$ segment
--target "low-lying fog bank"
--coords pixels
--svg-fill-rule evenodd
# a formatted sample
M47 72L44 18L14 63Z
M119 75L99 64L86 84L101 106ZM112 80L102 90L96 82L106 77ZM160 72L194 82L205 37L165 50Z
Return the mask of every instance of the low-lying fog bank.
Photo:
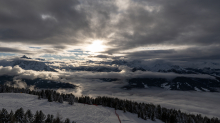
M98 96L110 96L117 97L121 99L126 99L135 101L140 102L144 102L148 103L159 104L163 107L174 109L179 109L183 112L189 113L200 114L210 117L216 117L220 118L220 114L219 110L220 110L219 104L220 100L220 93L206 92L186 91L182 91L166 90L157 88L141 89L124 90L119 88L118 87L117 83L112 84L106 83L102 83L98 84L95 82L90 82L94 84L82 84L78 90L69 90L59 89L58 91L60 92L73 93L77 95L78 96L83 95L87 95L95 97Z

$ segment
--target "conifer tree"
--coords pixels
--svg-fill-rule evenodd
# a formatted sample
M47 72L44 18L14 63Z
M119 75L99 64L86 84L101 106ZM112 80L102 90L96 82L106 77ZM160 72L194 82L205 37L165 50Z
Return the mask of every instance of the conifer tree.
M10 114L9 115L8 121L11 123L15 122L15 119L13 111L11 110Z
M37 110L34 116L34 120L33 123L40 123L39 112Z
M46 123L52 123L51 115L49 114L48 114L46 119L45 122Z
M64 123L70 123L70 119L68 118L67 118Z
M166 122L167 118L167 116L165 112L163 112L161 118L162 121L165 122Z
M28 117L26 113L25 114L23 119L23 123L29 123Z
M3 122L3 123L8 121L8 116L7 118L8 114L7 110L3 108L0 112L0 121Z
M58 112L57 115L55 119L54 118L53 123L61 123L61 120L62 118Z
M31 110L28 109L25 114L28 120L28 122L33 122L33 115L31 111Z
M41 100L41 96L39 95L38 94L38 99Z
M59 95L58 102L63 103L63 98L64 97L60 96Z
M72 105L74 104L74 100L72 95L70 95L69 100L69 104Z
M51 102L53 102L53 95L50 94L48 97L48 101Z
M40 110L39 115L39 121L42 122L44 121L46 117L44 113Z
M126 110L125 107L123 107L123 111L125 114Z
M153 112L150 119L153 121L155 121L155 116L154 112Z
M143 120L144 118L144 116L142 110L140 113L140 116Z
M52 114L50 120L51 118L51 122L52 122L54 118L54 114L53 116Z
M173 113L170 117L170 123L176 123L177 122L176 119L175 115Z
M24 112L23 108L18 109L15 113L15 117L16 121L21 122L23 122L24 116Z
M157 118L161 119L162 112L161 111L161 106L159 104L157 107Z

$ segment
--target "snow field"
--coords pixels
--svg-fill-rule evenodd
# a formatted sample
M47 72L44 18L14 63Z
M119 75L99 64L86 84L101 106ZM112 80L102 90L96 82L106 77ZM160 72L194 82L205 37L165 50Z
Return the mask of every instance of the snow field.
M37 110L42 110L45 115L49 114L53 114L55 117L59 113L63 120L67 118L68 118L72 121L76 121L76 123L119 123L117 116L115 114L115 110L112 108L100 106L91 105L76 103L74 105L70 105L66 102L62 103L54 102L49 102L45 99L38 100L36 95L32 95L20 93L0 93L0 109L5 108L9 113L12 109L14 111L22 107L26 112L28 108L29 109L31 110L34 115ZM120 118L122 123L162 123L162 121L156 120L158 121L154 121L148 120L146 121L137 117L137 114L133 114L128 112L124 113L121 111L117 110L117 114L118 114Z

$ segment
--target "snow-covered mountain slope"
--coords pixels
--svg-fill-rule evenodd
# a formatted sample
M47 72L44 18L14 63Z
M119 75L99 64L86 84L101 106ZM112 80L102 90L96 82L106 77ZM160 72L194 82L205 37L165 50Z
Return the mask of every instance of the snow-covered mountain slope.
M115 110L112 108L102 107L104 106L87 105L76 103L73 104L75 105L69 105L69 104L65 102L61 104L62 103L54 102L48 102L46 99L38 100L37 97L38 96L25 94L17 93L0 93L0 109L4 108L8 110L8 111L12 110L14 111L22 107L25 111L29 108L34 114L37 110L41 110L46 114L52 114L55 116L59 113L63 119L69 118L71 121L75 121L77 123L119 123L118 117L115 114ZM122 123L163 123L162 121L158 120L154 121L148 120L146 121L140 118L137 118L137 114L128 113L128 112L124 113L118 110L116 111L120 118Z
M133 72L134 72L138 70L143 71L161 72L172 72L180 74L203 74L216 75L220 76L220 65L219 63L209 62L203 62L187 63L183 65L179 65L169 62L162 61L160 60L150 61L146 61L146 62L134 60L129 62L124 60L115 60L110 63L108 62L103 62L103 63L112 65L125 66L131 67Z
M60 70L64 71L63 70L71 72L78 71L85 71L100 72L120 72L121 70L116 66L107 65L98 63L99 62L95 63L90 61L87 61L83 63L76 63L72 62L74 63L57 62L51 62L47 64L51 67L51 68Z
M158 62L154 62L153 64L147 66L152 66L147 70L157 72L172 72L182 74L207 74L212 75L212 74L216 75L220 75L220 64L216 63L208 62L204 62L190 63L186 63L186 65L177 65L169 63L157 61Z
M205 61L207 62L199 62L189 63L185 65L186 68L201 69L209 68L210 69L220 69L220 63L214 62L209 62Z
M121 71L120 67L122 66L126 66L130 68L132 72L135 72L139 70L142 71L161 72L166 73L171 72L181 74L203 74L216 75L220 76L220 69L220 64L207 62L191 63L186 63L185 65L177 64L165 61L160 60L150 61L140 61L136 60L132 61L119 60L109 61L94 61L88 60L90 61L87 61L82 64L79 63L74 65L63 62L61 63L56 63L52 62L48 64L51 68L56 69L68 71L84 71L103 72L119 72Z
M78 67L61 67L64 69L68 71L71 71L69 70L74 71L88 71L103 72L119 72L122 71L117 68L118 67L113 67L99 66L92 67L88 66L80 66Z
M128 89L135 88L142 88L157 87L170 90L174 90L189 91L196 91L213 92L218 92L220 88L220 85L219 78L213 79L195 78L181 77L176 77L175 79L169 80L162 78L137 78L129 79L129 85L122 88Z
M19 65L22 69L27 70L43 71L50 71L57 72L52 68L50 68L47 64L46 66L45 62L34 60L25 56L24 56L20 58L17 58L9 60L1 60L0 62L0 66L14 66Z
M33 86L37 88L44 88L48 89L48 88L52 89L61 88L76 88L76 85L68 83L61 82L57 81L47 80L38 78L34 79L21 79L18 81L14 79L14 76L9 76L3 75L5 76L0 76L0 84L4 84L8 83L8 84L10 83L11 85L20 86L26 87L27 86Z
M134 72L138 70L144 71L161 72L172 72L187 73L187 70L177 65L174 65L168 62L160 61L161 60L155 61L144 62L136 60L128 62L129 61L121 60L115 60L110 63L106 62L106 64L123 66L127 66L133 69L131 70Z
M43 71L55 71L55 70L46 65L44 62L35 61L27 60L15 60L17 61L12 61L12 65L13 64L12 66L19 65L22 69L28 70Z
M135 87L142 88L154 86L162 88L168 88L168 85L171 90L181 90L186 91L188 90L215 91L219 90L220 86L220 69L216 66L220 65L216 63L204 62L200 62L200 68L193 64L190 68L190 63L184 66L175 64L170 62L160 61L162 60L152 61L140 61L136 60L132 61L119 60L111 61L104 61L100 62L94 61L88 61L83 63L74 62L76 63L68 62L57 62L39 61L31 59L25 56L21 58L13 59L11 61L3 60L0 61L0 66L13 66L18 65L25 70L46 71L55 71L55 70L64 72L64 71L73 73L77 71L101 72L120 72L125 69L128 71L137 72L133 74L135 74L139 72L141 75L141 71L150 71L156 74L161 73L170 73L170 72L174 73L179 76L173 80L166 80L162 77L145 77L147 78L142 77L142 79L135 77L127 79L130 85L126 88L131 88ZM209 79L198 79L191 77L192 78L180 77L185 75L196 74L201 76L204 74L216 78L215 80ZM120 78L109 78L105 77L101 78L100 77L96 79L100 79L106 82L110 82L120 80ZM34 84L42 85L38 83ZM53 84L56 85L58 84Z

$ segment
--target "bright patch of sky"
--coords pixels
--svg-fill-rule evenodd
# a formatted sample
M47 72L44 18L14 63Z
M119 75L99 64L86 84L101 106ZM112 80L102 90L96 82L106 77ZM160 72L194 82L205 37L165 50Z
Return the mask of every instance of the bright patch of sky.
M54 17L50 15L46 15L45 14L41 15L42 19L45 20L53 20L57 22L57 19Z
M16 54L10 53L0 53L0 57L3 56L18 56Z
M45 54L41 56L39 56L48 60L57 60L55 59L60 60L68 59L71 60L69 59L78 60L84 60L84 59L87 54L79 53L75 53L71 55L65 54L65 53L62 55L57 55L49 54Z
M41 49L41 47L28 47L30 48L37 49Z

